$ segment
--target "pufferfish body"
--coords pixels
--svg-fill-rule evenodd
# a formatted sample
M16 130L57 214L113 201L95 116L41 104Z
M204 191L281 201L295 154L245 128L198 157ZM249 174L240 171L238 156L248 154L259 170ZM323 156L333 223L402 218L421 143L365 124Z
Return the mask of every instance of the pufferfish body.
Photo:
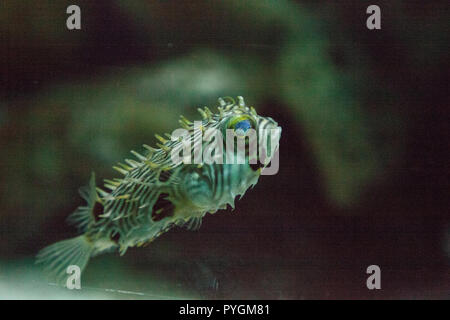
M38 253L36 263L42 263L51 276L57 280L62 280L66 275L67 266L76 265L82 270L86 267L90 257L106 252L118 250L122 256L129 247L141 246L149 243L174 226L183 226L190 230L197 230L201 225L203 216L207 213L213 213L230 205L234 209L235 197L244 195L248 188L256 184L263 168L270 160L253 164L247 156L242 162L224 163L175 163L171 155L174 150L181 150L184 145L181 139L166 138L156 135L159 141L157 149L144 145L147 151L145 155L132 151L137 160L125 159L126 164L119 164L115 169L123 174L123 178L105 181L105 186L109 191L96 187L94 173L88 186L80 189L80 194L87 202L85 206L81 206L68 218L68 222L77 225L82 235L55 243L43 249ZM214 114L208 108L198 109L202 117L200 130L196 130L194 123L181 116L180 124L185 131L189 133L188 139L193 151L191 155L200 147L204 150L213 144L221 143L225 159L228 152L233 152L236 158L240 156L235 148L229 149L225 147L225 140L205 139L204 134L211 128L223 133L228 129L233 130L238 137L251 128L255 130L258 139L269 130L275 129L278 134L275 140L277 145L282 130L272 118L258 115L253 107L246 107L243 97L238 97L238 104L231 98L219 98L218 113Z

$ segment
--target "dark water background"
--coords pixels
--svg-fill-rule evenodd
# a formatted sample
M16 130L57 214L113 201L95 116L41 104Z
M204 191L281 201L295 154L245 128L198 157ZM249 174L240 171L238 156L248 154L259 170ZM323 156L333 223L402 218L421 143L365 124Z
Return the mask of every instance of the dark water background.
M449 257L450 248L449 189L449 109L448 93L449 9L447 1L378 1L382 14L382 30L369 31L365 26L367 1L344 1L334 4L323 1L163 1L78 1L82 14L82 31L68 31L65 26L67 1L3 1L0 5L0 191L0 297L24 298L243 298L297 299L364 298L449 298L450 286ZM179 113L194 119L197 106L215 106L217 97L241 95L262 114L272 116L283 128L280 152L280 172L275 176L262 176L258 185L236 204L236 209L206 216L200 231L172 230L146 248L132 249L123 257L111 255L94 258L83 276L81 293L48 286L33 265L33 254L50 243L76 234L63 221L81 202L76 189L86 184L92 169L100 179L116 176L110 167L144 143L154 143L153 134L175 130ZM382 290L370 291L366 289L366 266L378 264L382 272Z

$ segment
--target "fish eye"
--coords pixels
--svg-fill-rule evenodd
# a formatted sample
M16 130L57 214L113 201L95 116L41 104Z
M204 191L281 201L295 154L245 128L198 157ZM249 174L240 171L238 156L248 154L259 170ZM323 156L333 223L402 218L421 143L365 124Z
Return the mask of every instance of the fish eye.
M241 136L245 135L249 128L251 128L251 125L249 120L241 120L240 122L236 123L234 130L237 135Z
M228 127L229 129L233 129L236 135L239 136L245 136L247 132L249 129L254 127L253 122L250 117L246 116L239 116L230 120Z

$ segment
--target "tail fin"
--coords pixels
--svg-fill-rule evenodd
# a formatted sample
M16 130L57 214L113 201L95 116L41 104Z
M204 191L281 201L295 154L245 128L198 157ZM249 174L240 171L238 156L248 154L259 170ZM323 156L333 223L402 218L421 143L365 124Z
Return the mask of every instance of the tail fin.
M41 250L36 257L36 264L44 264L44 270L49 276L51 280L54 280L58 283L65 284L65 279L69 276L66 272L69 265L76 265L82 270L86 267L93 250L93 244L89 241L85 235L82 235L77 237L57 242Z
M96 189L95 175L93 172L91 175L90 181L88 186L80 187L79 192L80 196L87 202L85 206L79 206L67 219L68 224L76 225L80 232L85 232L88 226L91 222L95 220L94 212L96 204L98 199L98 195Z

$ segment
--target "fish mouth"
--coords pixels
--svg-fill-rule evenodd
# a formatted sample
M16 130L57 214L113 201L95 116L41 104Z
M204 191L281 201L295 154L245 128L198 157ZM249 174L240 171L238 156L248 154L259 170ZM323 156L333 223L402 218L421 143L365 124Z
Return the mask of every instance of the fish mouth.
M256 171L262 168L264 168L264 164L262 164L262 163L258 161L258 162L254 164L250 164L250 168L254 171Z

